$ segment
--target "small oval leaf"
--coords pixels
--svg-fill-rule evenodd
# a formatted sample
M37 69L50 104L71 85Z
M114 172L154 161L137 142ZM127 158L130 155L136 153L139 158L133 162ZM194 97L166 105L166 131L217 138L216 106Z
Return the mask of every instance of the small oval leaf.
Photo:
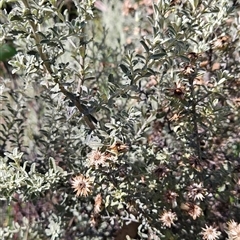
M0 46L0 61L7 61L5 60L9 59L14 56L17 52L14 46L10 44L4 44Z
M126 65L122 64L119 65L119 66L121 69L125 74L129 74L129 69Z

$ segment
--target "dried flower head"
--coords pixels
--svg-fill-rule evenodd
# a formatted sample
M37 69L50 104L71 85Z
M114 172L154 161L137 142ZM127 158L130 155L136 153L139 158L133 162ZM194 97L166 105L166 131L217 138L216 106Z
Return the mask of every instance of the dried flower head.
M236 240L240 239L240 224L239 224L233 220L232 220L228 222L227 225L227 229L226 231L228 235L228 239L231 240Z
M179 195L176 193L172 191L167 191L165 195L165 197L167 201L167 202L172 204L172 208L173 208L177 207L177 203L176 199Z
M90 166L95 166L96 168L100 165L104 165L107 159L107 156L105 154L98 150L94 150L89 154L88 158Z
M202 214L202 210L199 206L192 203L185 203L187 204L182 203L181 205L181 209L187 211L187 212L194 220Z
M213 42L213 48L215 49L219 49L221 50L226 48L230 41L230 37L225 35L226 36L222 36L218 38L218 39Z
M202 183L196 184L198 183L195 183L193 184L188 187L187 186L188 192L188 196L189 198L194 200L198 199L202 201L204 198L204 194L206 191L207 190L203 188L203 184Z
M234 230L236 227L237 229L238 223L233 220L229 220L231 221L227 222L227 225L228 231Z
M194 73L195 71L195 66L191 64L189 64L185 66L182 70L182 74L188 76Z
M99 214L97 213L101 212L102 208L102 198L101 194L99 194L95 197L94 208L94 214Z
M92 180L90 178L86 177L85 178L82 174L75 177L71 180L72 188L74 189L74 193L76 190L76 196L88 196L91 191L92 187Z
M120 154L127 152L129 148L127 145L119 141L116 141L115 143L111 145L108 149L109 152L117 156Z
M179 82L174 83L174 87L173 88L165 89L169 92L170 96L173 96L180 99L183 99L185 94L185 87L180 83L182 82L177 81Z
M173 113L173 114L169 119L170 122L178 121L182 116L181 115L182 112L177 112L179 113Z
M160 216L160 220L163 224L165 226L170 228L173 223L174 225L174 221L177 220L177 216L176 213L172 212L171 210L169 211L164 210L163 214L161 215Z
M214 240L218 239L221 234L221 232L219 231L216 230L218 229L211 227L213 226L209 226L205 225L206 227L207 228L202 228L202 230L200 234L203 235L203 239L206 240Z
M191 63L195 63L198 58L199 55L197 53L193 52L189 52L187 56L190 60Z
M169 169L163 165L161 163L157 168L156 167L154 171L155 175L159 178L157 179L161 179L167 176L167 174L169 171Z

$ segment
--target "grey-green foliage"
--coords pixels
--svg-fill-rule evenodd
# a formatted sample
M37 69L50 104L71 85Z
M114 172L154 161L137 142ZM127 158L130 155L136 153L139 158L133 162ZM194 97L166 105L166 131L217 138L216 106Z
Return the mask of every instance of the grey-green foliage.
M23 153L18 152L17 148L15 148L12 153L5 153L6 157L0 159L1 168L0 169L1 179L0 184L1 200L9 203L12 202L13 206L15 201L19 201L27 204L23 206L28 215L21 218L16 221L10 221L11 215L7 216L5 211L2 220L5 221L9 221L10 225L6 227L1 227L0 232L1 232L0 236L11 240L17 233L18 239L33 239L39 236L43 230L35 226L33 226L30 219L35 217L35 211L31 212L31 206L27 202L31 199L39 199L42 194L56 186L66 178L67 172L57 166L53 158L49 158L48 170L44 174L37 171L35 163L31 164L30 170L27 170L27 161L23 161L22 157ZM51 220L49 220L49 229L46 229L46 235L51 237L51 239L57 239L60 235L60 224L57 230L55 226L57 224ZM14 214L21 214L17 210ZM11 162L8 162L10 158Z
M238 216L235 208L236 196L229 197L221 190L228 187L227 195L234 190L235 185L230 185L231 181L235 181L235 176L231 176L234 166L228 159L233 155L227 144L234 144L234 163L239 154L236 137L239 132L239 112L231 96L238 97L235 82L239 77L239 44L236 12L231 1L181 1L181 5L173 5L168 1L160 1L153 5L153 16L140 16L144 8L136 9L133 17L128 16L129 22L121 15L117 16L116 9L121 9L121 1L114 8L114 4L104 1L105 6L111 15L93 9L93 1L72 1L73 13L63 8L65 1L4 1L0 3L12 3L12 9L9 15L3 7L0 18L3 23L0 28L4 40L13 40L18 54L9 61L14 78L6 74L2 78L1 136L1 195L2 199L13 200L24 205L25 199L30 206L34 205L37 212L31 212L34 218L11 219L11 214L17 212L15 202L12 200L7 226L1 228L1 234L10 240L15 232L18 239L67 239L87 239L112 237L114 230L124 222L137 221L140 225L138 229L141 239L146 239L151 232L156 238L175 239L193 239L198 235L205 223L209 224L226 221ZM205 196L206 201L194 201L207 213L194 221L186 212L181 212L180 205L189 200L187 188L193 182L201 182L208 190ZM113 156L110 165L95 168L88 165L88 153L97 148L109 154L107 148L117 140L130 144L130 150L123 155ZM94 176L93 192L89 197L76 198L71 188L70 178L79 173ZM172 210L172 204L165 199L167 190L178 193L176 212L179 217L174 230L164 228L159 221L159 215L163 209ZM129 27L129 32L135 28L147 27L150 33L136 40L136 36L132 36L134 40L129 46L122 46L126 36L124 32L118 33L116 29L124 30L122 23ZM98 217L101 219L96 228L89 225L92 219L94 197L101 192L105 208ZM228 35L233 39L225 50L213 49L214 42L220 35ZM214 216L221 198L230 206L228 212L222 217ZM176 87L173 83L180 83L184 88L185 93L183 98L168 93ZM98 119L95 130L90 131L86 121L91 114ZM84 108L84 112L74 108L73 103L76 99L74 94L80 95L78 99ZM188 55L189 52L197 52L199 57L194 64ZM184 74L183 68L191 63L194 67L190 74ZM194 82L200 75L207 84L195 84ZM212 64L218 62L222 65L222 69L212 70ZM217 142L222 136L225 141L220 152ZM216 150L225 163L214 161ZM116 27L112 20L114 11L119 20ZM225 21L231 17L233 22L230 28ZM205 58L209 61L206 68L201 65ZM156 84L148 85L151 78L155 78ZM181 117L176 120L170 120L176 113ZM69 19L71 14L75 14L73 19ZM108 21L107 27L101 25ZM204 141L207 147L201 147Z
M12 202L9 213L5 212L3 220L7 219L9 226L3 229L3 235L8 239L15 237L28 239L32 238L45 239L47 235L49 238L56 239L61 236L52 227L50 219L52 208L46 205L48 201L52 207L51 199L46 201L46 194L55 195L59 186L66 183L67 172L55 164L60 161L64 167L76 165L67 169L69 173L78 172L85 155L85 142L86 130L80 125L81 114L77 112L70 118L68 103L58 89L57 81L67 87L72 93L76 93L77 85L81 82L80 87L84 97L88 97L89 89L82 83L92 75L89 68L90 60L85 60L86 56L85 50L86 42L91 40L91 35L88 39L84 30L87 20L92 18L92 5L90 1L85 5L75 2L79 17L71 22L67 20L67 10L62 16L60 2L52 1L47 2L31 1L17 1L12 3L12 10L8 16L5 9L1 10L1 20L4 19L1 29L3 38L13 40L18 52L15 58L10 61L12 72L18 78L11 78L7 76L1 78L2 84L1 100L3 104L1 110L1 134L1 155L6 157L1 158L1 198L9 201L20 196L16 201L23 205L25 201L31 206L35 204L37 213L27 213L33 216L34 221L38 218L44 218L44 224L35 225L31 221L25 233L24 228L20 231L11 217L14 212L15 203ZM15 159L16 148L11 156L10 153L15 146L21 151L22 158ZM63 192L59 191L61 202L65 197ZM48 229L45 234L45 226L49 225ZM57 216L60 222L62 217ZM35 232L32 237L31 232ZM15 221L21 221L21 218Z
M40 195L40 193L52 188L51 187L55 184L62 180L67 176L67 172L62 170L61 168L57 166L53 158L49 158L48 169L44 174L37 171L36 168L36 164L34 163L30 165L30 169L31 170L27 171L27 161L23 162L22 157L23 153L18 152L17 148L15 148L12 153L5 153L6 157L1 159L1 189L2 197L9 201L10 201L16 192L22 196L23 200L29 196L36 196Z
M187 136L192 139L191 133L196 135L195 117L203 130L217 132L216 125L212 125L203 121L214 121L220 123L232 106L225 106L219 109L218 100L220 96L226 99L226 96L222 95L224 83L230 81L238 76L235 71L228 68L215 73L211 72L208 76L206 70L197 65L190 77L182 74L181 70L183 65L191 64L190 60L187 55L190 52L202 53L211 50L211 41L214 37L215 31L219 31L220 22L224 23L229 16L234 13L234 9L230 6L233 4L225 1L220 2L213 2L209 3L203 2L200 8L198 1L192 1L188 8L178 8L170 9L168 4L163 1L159 1L159 5L154 5L155 14L154 18L150 19L153 29L153 34L151 38L147 37L142 40L141 43L146 53L139 55L128 55L125 61L125 65L120 66L124 72L131 80L132 84L139 84L139 79L143 82L145 74L155 74L159 75L159 84L155 90L158 95L158 99L152 99L152 101L157 101L166 105L171 104L171 112L184 112L189 118L189 122L184 120L184 125L175 129L182 136ZM174 87L174 83L180 82L189 90L187 93L187 99L177 103L173 98L166 102L164 99L169 88ZM202 75L205 81L210 81L214 86L210 89L205 87L193 88L193 80ZM221 34L229 34L222 30ZM234 39L237 40L235 33L233 32ZM216 61L216 55L211 61ZM206 111L209 114L207 118ZM213 117L209 120L210 115ZM191 141L188 138L187 142Z

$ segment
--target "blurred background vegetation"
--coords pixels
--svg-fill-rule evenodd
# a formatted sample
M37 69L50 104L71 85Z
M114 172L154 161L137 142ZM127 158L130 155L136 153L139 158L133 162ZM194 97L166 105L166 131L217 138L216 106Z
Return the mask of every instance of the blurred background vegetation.
M240 2L232 0L125 0L119 1L101 0L17 0L0 0L0 91L1 95L0 142L0 239L140 239L212 239L240 239L240 78L240 41Z

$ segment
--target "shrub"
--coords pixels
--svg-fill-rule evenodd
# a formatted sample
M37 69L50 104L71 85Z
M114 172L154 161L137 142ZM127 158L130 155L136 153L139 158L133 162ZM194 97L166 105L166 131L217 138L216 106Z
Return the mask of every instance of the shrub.
M196 239L235 239L240 237L239 190L240 182L239 171L240 161L239 90L239 4L235 1L152 1L119 1L115 3L108 1L43 1L22 0L18 1L1 1L1 46L11 46L11 54L1 56L1 137L0 180L2 215L0 234L4 239Z

